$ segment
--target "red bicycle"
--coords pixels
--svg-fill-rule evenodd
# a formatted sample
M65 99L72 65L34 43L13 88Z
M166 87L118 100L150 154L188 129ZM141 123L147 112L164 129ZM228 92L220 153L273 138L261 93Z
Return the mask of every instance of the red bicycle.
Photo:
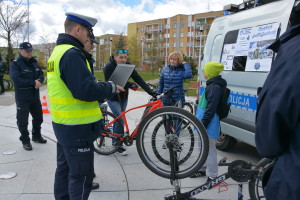
M171 154L176 157L178 161L176 164L178 169L175 176L180 179L188 177L201 168L205 162L208 154L208 138L206 130L200 121L192 114L182 108L174 107L164 107L161 98L174 90L172 89L152 99L149 103L139 106L130 109L122 112L121 116L116 116L112 113L107 111L102 111L105 125L104 131L94 143L95 151L102 155L107 155L115 153L121 145L131 146L135 139L138 153L144 164L154 173L165 178L171 178L170 158ZM131 134L127 122L126 115L129 111L146 107L142 119ZM122 127L118 129L119 135L116 131L116 127ZM123 119L125 127L125 133L123 124L121 118Z

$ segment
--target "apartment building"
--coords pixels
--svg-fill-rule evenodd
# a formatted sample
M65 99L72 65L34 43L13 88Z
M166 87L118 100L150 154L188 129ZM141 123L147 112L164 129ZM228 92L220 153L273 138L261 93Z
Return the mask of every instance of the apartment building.
M140 22L132 23L128 24L128 38L136 38L138 43L141 45L141 63L143 69L156 69L165 65L167 65L167 56L174 51L181 51L185 55L192 58L199 63L199 55L202 54L206 39L211 25L214 19L223 15L223 11L215 11L213 12L201 13L190 15L179 14L173 17Z

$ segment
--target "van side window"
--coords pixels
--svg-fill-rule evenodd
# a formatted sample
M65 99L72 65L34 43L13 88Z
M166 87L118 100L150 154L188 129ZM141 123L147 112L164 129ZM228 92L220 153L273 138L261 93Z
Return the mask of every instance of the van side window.
M234 58L233 56L232 71L245 71L246 62L247 58L247 56L235 56ZM234 31L229 31L226 35L224 39L224 45L230 45L230 44L234 45L236 44L239 31L240 30L232 30ZM227 59L229 59L228 57Z
M232 71L245 71L246 62L247 60L247 56L232 56L233 61L232 62ZM235 30L233 31L229 31L225 36L224 40L224 44L223 46L227 45L231 45L230 44L234 46L236 43L236 41L238 36L239 30ZM227 62L230 62L230 59L227 55Z

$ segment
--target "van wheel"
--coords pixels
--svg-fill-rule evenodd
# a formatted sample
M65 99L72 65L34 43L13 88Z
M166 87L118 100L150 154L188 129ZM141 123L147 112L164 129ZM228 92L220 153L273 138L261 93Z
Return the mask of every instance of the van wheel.
M222 132L220 136L217 140L216 147L218 150L226 151L234 147L237 142L238 141L234 138L223 133Z

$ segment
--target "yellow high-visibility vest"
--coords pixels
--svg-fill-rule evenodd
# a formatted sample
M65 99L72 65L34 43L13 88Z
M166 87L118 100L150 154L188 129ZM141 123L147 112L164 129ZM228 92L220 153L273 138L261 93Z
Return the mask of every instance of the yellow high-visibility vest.
M48 61L47 68L47 78L48 94L50 102L50 109L52 114L52 118L53 122L60 124L73 125L86 124L98 121L102 118L102 113L99 106L97 101L89 102L79 100L74 98L71 92L60 77L59 63L62 57L67 50L74 47L73 45L64 44L62 45L57 45L54 49ZM87 68L91 71L88 61L87 62Z

